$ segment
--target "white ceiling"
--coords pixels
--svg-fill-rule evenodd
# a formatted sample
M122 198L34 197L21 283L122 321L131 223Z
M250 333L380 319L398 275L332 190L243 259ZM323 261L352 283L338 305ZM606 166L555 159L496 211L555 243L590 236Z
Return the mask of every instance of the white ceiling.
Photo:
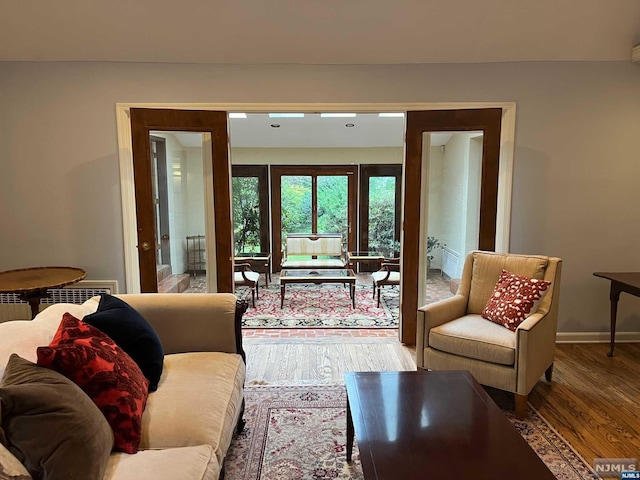
M402 147L404 140L404 117L380 118L377 114L359 114L355 117L347 118L323 118L318 114L305 114L304 118L270 118L268 114L248 114L246 119L229 119L230 143L232 147L275 148L338 148L361 147ZM184 147L201 147L202 135L194 133L178 133L174 135ZM431 134L431 146L446 145L452 134L444 132ZM354 127L346 127L347 123ZM281 125L273 128L272 125Z
M269 118L268 114L248 114L246 119L230 119L229 133L231 147L285 147L289 148L338 147L373 147L402 146L404 139L404 117L379 118L377 114L359 114L355 117L339 118L321 118L320 114L305 114L305 118ZM280 125L277 129L271 125Z
M307 64L477 63L484 62L589 60L593 61L630 60L632 47L640 43L640 0L274 0L99 0L0 0L0 61L97 61L262 64L282 63Z

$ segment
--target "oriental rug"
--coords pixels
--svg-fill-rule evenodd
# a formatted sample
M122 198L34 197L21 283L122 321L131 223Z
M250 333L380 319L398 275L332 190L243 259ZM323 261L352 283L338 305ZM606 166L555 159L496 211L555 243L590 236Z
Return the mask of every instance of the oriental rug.
M225 480L322 480L363 479L357 448L357 437L354 452L354 461L350 464L346 462L346 392L344 386L279 386L250 386L245 389L246 409L245 415L246 425L242 433L235 436L225 460ZM529 413L525 421L517 421L510 410L505 410L505 414L528 443L536 452L559 480L597 479L589 466L530 404Z
M243 328L398 328L398 299L397 287L383 289L384 293L380 307L372 296L372 289L363 285L356 285L355 295L356 299L354 308L351 301L349 290L341 285L328 284L316 285L287 285L283 309L281 306L280 286L271 284L269 288L261 288L253 308L250 296L244 296L241 290L237 289L236 295L246 297L251 306L243 316ZM387 296L393 296L395 292L395 306L390 307L387 302Z

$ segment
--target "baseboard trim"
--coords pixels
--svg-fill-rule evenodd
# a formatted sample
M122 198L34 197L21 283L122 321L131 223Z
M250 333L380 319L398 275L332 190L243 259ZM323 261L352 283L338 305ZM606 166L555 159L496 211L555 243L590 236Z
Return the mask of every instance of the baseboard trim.
M556 343L610 343L610 332L558 332L556 336ZM616 343L633 343L640 342L640 332L617 332L615 338Z

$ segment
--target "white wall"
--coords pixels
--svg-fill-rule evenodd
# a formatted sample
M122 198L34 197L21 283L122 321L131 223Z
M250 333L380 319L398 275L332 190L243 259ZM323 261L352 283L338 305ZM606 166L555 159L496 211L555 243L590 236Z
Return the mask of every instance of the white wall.
M281 165L310 164L330 165L373 164L401 164L403 160L403 149L392 147L360 148L257 148L235 147L231 149L231 164L258 164Z
M427 236L433 236L442 241L443 224L446 220L443 217L444 183L443 177L444 163L444 154L440 146L432 146L429 153L428 174L428 204L427 227ZM442 269L442 249L435 249L430 253L434 257L430 264L432 269Z
M517 121L512 209L511 252L557 255L564 259L559 330L564 331L608 331L608 282L591 276L594 271L640 270L640 210L637 193L640 176L640 67L627 62L548 62L456 65L313 66L287 65L236 66L96 63L0 63L0 269L42 265L75 265L87 269L89 279L117 279L124 291L124 260L115 107L116 102L197 102L334 103L385 102L517 102ZM619 331L640 331L640 300L623 294L619 310Z

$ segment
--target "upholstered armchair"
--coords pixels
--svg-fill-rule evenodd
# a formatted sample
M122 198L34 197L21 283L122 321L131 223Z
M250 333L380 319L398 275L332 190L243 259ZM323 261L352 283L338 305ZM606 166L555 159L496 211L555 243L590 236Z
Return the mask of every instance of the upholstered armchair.
M235 287L242 286L247 286L251 288L252 302L252 306L255 307L255 299L259 297L258 290L258 282L260 274L257 272L252 271L250 263L234 263L234 281Z
M416 355L418 369L439 370L468 370L480 384L514 393L516 416L520 419L525 418L528 395L544 372L547 381L551 381L555 349L561 270L561 259L553 257L522 255L475 251L467 254L459 287L455 296L420 308L418 314ZM502 325L483 318L482 314L490 298L494 297L494 290L503 270L528 278L552 282L538 304L514 331Z
M377 289L377 307L380 307L380 291L383 286L388 285L400 285L400 274L399 270L400 266L400 258L386 258L381 264L380 270L372 273L373 298L375 298Z

